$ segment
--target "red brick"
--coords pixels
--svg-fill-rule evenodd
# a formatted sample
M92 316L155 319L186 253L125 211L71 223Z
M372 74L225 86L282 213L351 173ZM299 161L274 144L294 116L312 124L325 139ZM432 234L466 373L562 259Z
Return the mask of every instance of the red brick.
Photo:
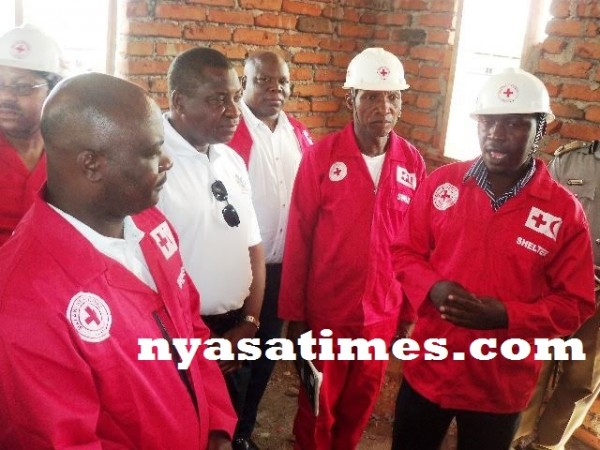
M139 17L148 17L148 10L147 5L145 1L139 2L128 2L126 5L126 18Z
M407 90L409 91L403 91L402 94L402 102L404 106L411 105L415 105L417 101L417 97L423 96L423 93L418 96L415 92L411 92L411 90Z
M563 39L549 37L544 40L541 48L543 52L553 54L558 54L562 52L566 47L568 42Z
M252 29L244 29L240 28L234 30L233 35L233 42L239 42L244 44L265 45L269 45L274 46L277 42L277 35L272 32Z
M383 29L375 29L373 35L373 39L380 40L381 40L387 43L390 39L390 33L389 29L385 28ZM383 44L378 45L382 47Z
M356 40L340 39L324 39L319 42L319 46L321 50L340 51L344 51L351 52L356 49Z
M600 106L589 106L586 108L585 115L585 119L591 122L593 122L600 123Z
M348 66L354 55L346 53L335 53L333 56L333 66L342 68L345 70Z
M181 37L181 29L180 24L153 22L143 22L129 21L126 26L126 34L132 35L145 36L174 37Z
M551 5L550 10L551 16L559 18L567 18L570 14L570 4L569 0L554 0Z
M342 115L338 115L332 116L327 118L327 126L330 127L337 129L344 127L349 121L351 117L350 116L350 112L346 110L346 114Z
M331 87L326 84L293 84L293 95L301 97L314 97L331 96Z
M596 1L592 1L591 4L589 3L580 2L578 5L577 12L578 16L583 17L587 17L600 18L600 4Z
M454 31L444 30L439 30L431 29L427 31L427 42L431 43L450 44L454 44L455 35Z
M434 61L438 62L442 60L446 51L445 49L438 47L429 47L424 46L420 47L412 47L409 51L410 56L416 59Z
M411 139L415 141L421 141L419 142L429 143L431 142L433 137L433 133L431 129L419 128L414 128L410 134Z
M584 100L590 102L600 102L600 89L591 89L587 84L583 85L571 84L564 84L561 89L560 94L563 98L579 100Z
M296 99L292 100L288 100L286 103L285 110L288 112L293 113L302 112L306 112L310 111L310 103L308 100L300 99Z
M366 38L370 38L373 33L372 27L361 25L357 25L350 23L340 23L338 30L338 34L341 36L357 37Z
M319 34L323 33L330 34L332 33L334 28L332 23L328 18L318 17L304 16L298 18L297 25L297 30L313 34Z
M243 46L237 45L211 45L211 47L217 50L226 55L228 59L235 60L243 60L247 57L248 53L247 49Z
M255 22L256 26L271 28L275 28L289 30L294 30L296 27L297 19L295 15L265 13L256 17Z
M436 124L436 118L428 113L419 112L407 109L402 112L401 119L405 122L410 124L428 127L434 127Z
M371 24L376 24L378 23L379 15L371 13L364 13L360 16L359 21L360 23Z
M208 12L207 21L210 22L223 23L239 25L254 25L254 17L253 13L244 11L211 10Z
M561 64L545 59L540 59L538 67L538 72L565 77L578 78L587 78L589 70L592 66L592 63L578 61Z
M419 109L433 110L437 108L439 104L440 98L439 96L433 96L421 94L421 95L416 96L416 107L421 108Z
M575 54L580 57L583 58L595 59L596 60L600 59L600 42L581 42L576 46L575 50Z
M572 104L567 103L563 101L558 102L551 102L551 108L552 112L558 117L566 118L579 119L583 118L584 112L576 106Z
M552 155L557 148L562 145L563 145L568 142L570 142L566 140L552 139L546 142L541 149L541 151L547 154Z
M591 125L579 123L564 123L561 128L560 132L562 137L566 137L574 139L588 140L588 141L600 139L600 128L597 124Z
M340 109L340 105L337 101L324 100L326 101L312 100L311 103L311 110L314 112L336 112Z
M319 115L306 116L301 118L301 123L309 129L326 126L325 125L326 123L326 119L324 115L319 114Z
M170 65L170 61L151 59L135 59L137 60L128 59L123 61L120 70L122 74L136 75L158 74L165 75Z
M442 68L436 66L422 65L419 71L419 76L421 76L425 78L439 78L446 73L445 72Z
M548 91L550 97L553 98L558 97L560 92L562 85L558 85L551 83L547 83L546 81L545 85Z
M416 79L409 80L409 86L416 91L428 92L433 93L441 93L440 84L440 79L420 79L416 78Z
M584 23L580 21L568 20L552 19L548 24L546 28L547 34L552 35L573 37L582 35L585 32Z
M145 56L153 54L154 48L154 43L150 41L128 41L123 44L124 48L119 52L131 56Z
M190 40L213 41L230 41L232 33L230 29L222 26L210 25L194 25L192 26L187 26L184 30L184 38Z
M158 93L167 93L168 89L168 84L166 78L154 78L149 80L148 81L148 90L149 92Z
M320 16L322 9L320 5L316 4L309 3L301 1L283 0L281 11L299 15Z
M219 6L234 7L235 5L235 0L187 0L188 3L195 3L207 5Z
M409 25L411 16L405 13L395 12L389 14L384 14L380 16L378 23L381 25Z
M313 76L313 70L309 68L303 67L302 68L292 67L290 70L290 79L293 81L299 81L312 80Z
M392 53L397 56L406 56L408 53L409 45L406 43L386 43L383 47L388 51Z
M594 21L596 22L591 22L587 24L586 31L586 36L594 38L597 38L600 34L600 21Z
M147 91L150 91L150 87L148 78L146 77L141 78L141 77L130 76L126 76L123 74L125 79L137 85L143 89Z
M205 8L193 5L159 3L156 7L155 14L157 18L165 18L174 19L193 20L201 21L205 20L206 14Z
M302 47L313 48L318 47L320 42L321 42L321 38L305 33L289 34L291 33L285 33L280 36L280 45L288 47Z
M562 121L559 119L551 122L547 125L546 134L547 135L551 135L559 133L560 130L562 126Z
M315 74L314 81L337 81L342 82L345 80L346 70L330 70L324 69L322 70L317 70Z
M314 64L328 64L330 60L330 56L328 53L306 52L298 52L293 55L292 60L294 63L298 63L303 64L301 63Z
M412 74L417 75L420 69L421 63L423 62L410 59L406 59L408 60L402 61L405 73L406 74Z
M184 51L197 46L192 44L180 42L170 42L169 43L159 42L156 43L156 54L159 56L175 56Z
M455 12L455 7L457 3L455 0L432 0L430 3L429 10L435 12Z
M420 0L394 0L394 9L399 10L397 9L403 10L401 9L410 10L428 10L429 6L426 1Z
M240 0L240 6L243 8L249 9L266 10L281 11L282 4L282 0Z
M424 14L418 17L418 24L426 26L444 28L448 29L453 27L454 18L454 14L444 13L439 13L437 14Z

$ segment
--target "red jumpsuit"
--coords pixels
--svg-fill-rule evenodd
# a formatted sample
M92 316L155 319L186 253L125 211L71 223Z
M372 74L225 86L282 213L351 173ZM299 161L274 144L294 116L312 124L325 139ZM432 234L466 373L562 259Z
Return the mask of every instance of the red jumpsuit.
M304 153L293 191L284 257L279 306L279 316L285 320L306 321L317 338L322 328L333 329L333 338L346 337L383 338L389 343L395 331L403 299L400 284L394 280L389 246L397 233L417 185L425 176L424 162L416 148L392 132L389 141L378 187L376 188L358 147L351 122L342 130L328 136ZM315 419L303 391L299 399L299 408L295 423L296 447L306 450L333 449L348 450L356 447L365 428L381 387L387 361L315 361L315 366L325 374L321 391L319 416Z
M31 173L26 167L17 152L6 138L0 132L0 247L10 237L17 224L32 204L36 193L46 180L46 157L45 151Z
M138 338L163 338L158 318L171 338L208 338L209 332L199 317L199 295L185 274L173 235L163 216L154 208L133 217L137 227L145 233L140 244L158 290L154 292L123 266L100 253L77 231L40 198L18 226L13 237L0 250L0 405L0 448L13 450L41 448L195 450L206 449L210 430L221 430L232 435L236 420L217 362L204 360L201 346L187 373L189 392L171 360L139 361Z
M542 361L534 360L533 339L570 335L594 311L594 285L590 239L584 212L574 197L552 179L542 161L536 161L536 171L533 177L515 197L510 199L495 212L487 195L472 178L463 179L472 162L451 164L435 171L421 186L408 212L398 240L393 246L394 266L407 297L419 315L412 336L422 348L427 338L445 338L450 357L439 361L425 360L423 351L417 359L404 363L404 376L415 390L429 400L444 408L497 413L515 413L525 408L536 382ZM508 329L490 330L472 330L456 326L442 319L428 297L431 286L442 280L455 281L477 296L489 296L504 302L508 315ZM506 359L500 355L500 345L508 338L524 338L532 345L533 351L522 361ZM470 343L478 338L493 338L497 340L496 357L483 362L469 355ZM465 352L465 361L453 359L454 352Z

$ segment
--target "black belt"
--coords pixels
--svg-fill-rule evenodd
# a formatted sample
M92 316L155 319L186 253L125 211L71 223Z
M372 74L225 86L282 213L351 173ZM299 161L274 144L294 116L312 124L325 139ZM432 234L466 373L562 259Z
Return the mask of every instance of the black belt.
M207 315L202 315L201 317L210 330L217 335L221 335L237 325L242 321L243 315L242 308L229 311L223 314Z

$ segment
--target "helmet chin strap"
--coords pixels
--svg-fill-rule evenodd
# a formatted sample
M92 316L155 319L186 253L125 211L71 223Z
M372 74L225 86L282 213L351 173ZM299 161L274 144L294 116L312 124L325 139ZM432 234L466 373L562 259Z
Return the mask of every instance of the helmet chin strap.
M540 113L536 121L537 125L536 135L535 135L531 150L529 154L532 158L539 149L539 145L543 136L544 135L547 123L546 122L546 117L544 113Z

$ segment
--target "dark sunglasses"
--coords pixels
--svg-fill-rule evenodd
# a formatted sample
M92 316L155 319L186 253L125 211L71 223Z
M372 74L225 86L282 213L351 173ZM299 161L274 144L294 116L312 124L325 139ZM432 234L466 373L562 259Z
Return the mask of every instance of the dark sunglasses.
M230 227L237 227L240 223L239 216L233 205L228 202L228 193L224 185L220 180L216 180L211 186L211 190L213 194L217 201L226 202L226 206L222 209L222 214L225 221Z

